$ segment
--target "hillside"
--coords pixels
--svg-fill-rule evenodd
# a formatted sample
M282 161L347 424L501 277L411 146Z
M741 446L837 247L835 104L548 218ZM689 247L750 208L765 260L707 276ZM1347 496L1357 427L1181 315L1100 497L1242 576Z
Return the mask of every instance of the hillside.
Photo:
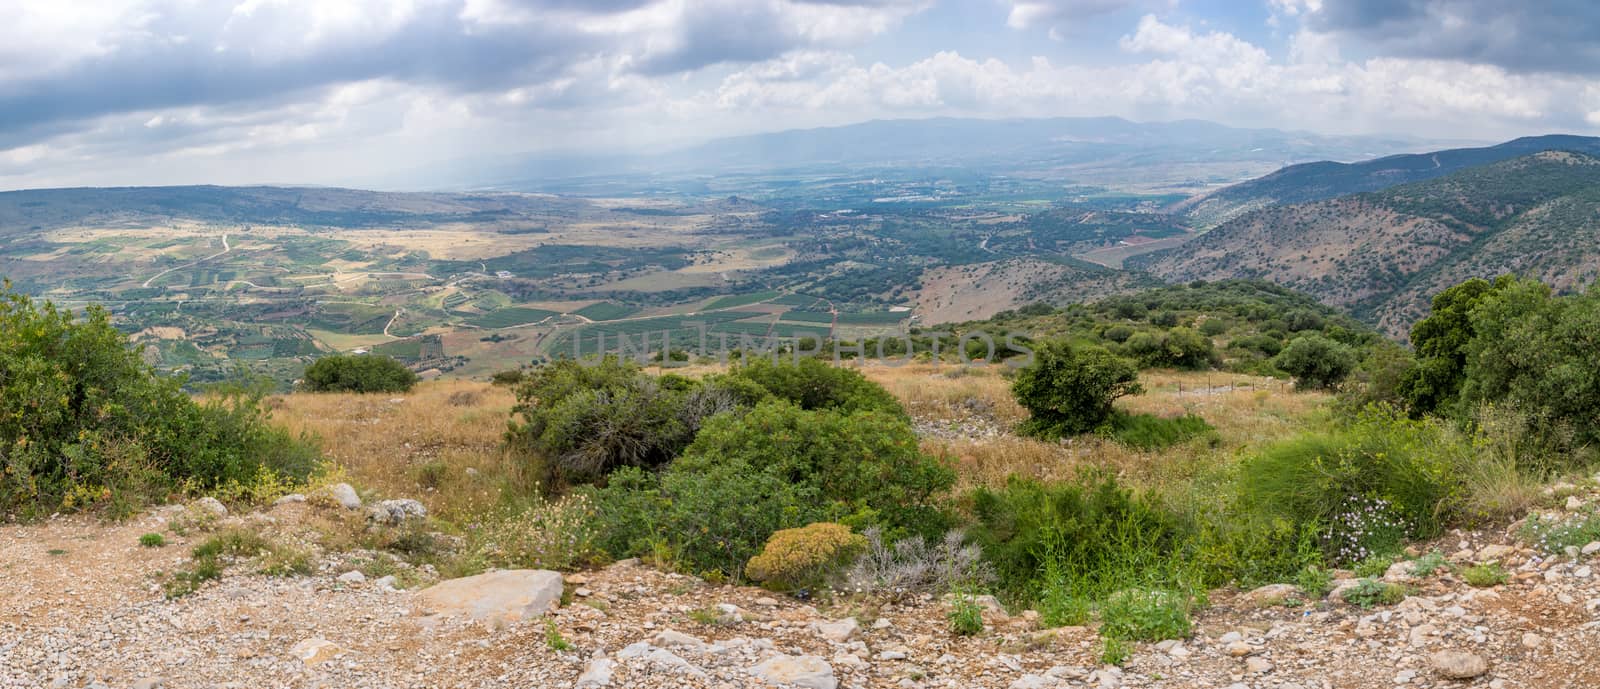
M1343 307L1392 335L1404 334L1408 324L1424 313L1430 295L1466 278L1513 272L1539 278L1563 289L1593 281L1600 260L1600 159L1581 153L1550 151L1469 169L1439 179L1333 199L1261 209L1224 224L1180 248L1137 258L1132 262L1167 280L1261 278L1308 292L1328 303Z
M1452 149L1426 153L1396 155L1355 163L1321 161L1289 166L1260 178L1233 185L1179 204L1176 209L1196 224L1205 227L1215 226L1253 210L1269 206L1317 201L1355 193L1383 190L1397 185L1434 179L1472 167L1490 164L1546 150L1568 150L1594 154L1600 153L1600 138L1558 135L1521 138L1489 147Z

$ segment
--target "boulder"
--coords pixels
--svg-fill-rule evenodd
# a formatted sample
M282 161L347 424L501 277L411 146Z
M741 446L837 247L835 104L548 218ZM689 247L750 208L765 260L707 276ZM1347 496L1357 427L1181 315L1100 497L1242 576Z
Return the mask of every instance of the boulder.
M221 502L210 496L201 498L194 503L194 507L200 511L220 519L228 515L228 510Z
M339 575L337 581L348 584L362 584L366 582L366 577L360 570L353 570Z
M1489 666L1487 661L1479 655L1470 652L1446 650L1434 653L1430 657L1430 663L1438 674L1448 679L1461 680L1476 678L1488 672Z
M838 684L831 666L821 658L816 656L792 656L779 654L771 657L748 669L750 674L772 684L785 684L806 689L837 689Z
M673 630L668 629L657 633L652 641L654 645L667 648L686 648L698 651L703 650L706 646L705 642L692 636Z
M307 665L316 665L334 659L346 651L337 645L325 639L314 637L300 641L291 648L291 653Z
M600 689L611 685L613 672L616 662L602 655L597 655L589 661L585 668L576 681L575 689Z
M562 596L564 583L560 573L546 570L502 570L441 582L418 593L420 606L430 613L452 616L464 616L495 627L523 621L540 616L557 606Z
M368 509L368 520L376 523L391 526L397 526L410 519L420 519L426 517L427 512L425 506L415 499L394 499L381 501Z
M352 486L347 483L339 483L327 487L323 492L332 500L347 509L357 509L361 507L362 501Z
M637 642L626 647L616 654L620 661L641 661L652 669L657 671L703 678L707 675L704 670L694 666L681 657L665 649L654 647L646 642Z
M1287 584L1270 584L1249 591L1242 596L1243 600L1250 605L1256 607L1269 607L1279 605L1299 595L1297 587Z
M849 641L860 633L860 626L855 618L844 618L839 620L827 622L818 622L813 625L818 633L824 638L835 643L844 643Z

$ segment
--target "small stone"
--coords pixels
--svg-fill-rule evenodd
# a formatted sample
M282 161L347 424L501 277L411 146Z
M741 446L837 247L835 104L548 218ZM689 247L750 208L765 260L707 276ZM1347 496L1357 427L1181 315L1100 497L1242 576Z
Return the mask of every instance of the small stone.
M1583 546L1580 551L1582 555L1587 556L1593 555L1598 552L1600 552L1600 541L1594 541Z
M343 648L325 639L314 637L300 641L291 648L291 653L307 665L316 665L334 659L345 652Z
M600 689L611 685L613 672L616 662L602 655L598 655L589 661L584 670L577 680L574 689Z
M421 519L426 517L427 512L425 507L419 501L412 499L393 499L380 501L368 510L368 519L373 522L391 526L397 526L411 519Z
M1516 552L1514 548L1510 546L1501 544L1491 544L1480 548L1475 554L1474 559L1480 562L1486 562L1503 560Z
M389 591L397 591L401 589L395 576L391 575L388 575L378 578L374 583L380 590Z
M754 602L755 605L765 607L776 607L779 603L776 599L769 597L759 597Z
M821 658L816 656L792 656L779 654L771 657L748 669L749 674L772 684L786 684L803 689L837 689L838 684L831 666Z
M1241 641L1236 641L1226 646L1226 651L1229 656L1239 658L1251 655L1255 649L1248 644Z
M653 638L653 643L658 646L669 648L686 648L694 650L702 650L707 645L701 639L669 629L658 632Z
M336 579L340 582L348 584L361 584L366 582L366 577L360 570L353 570L339 575Z
M1461 680L1474 678L1485 674L1489 668L1488 662L1480 656L1469 652L1445 650L1434 653L1430 657L1430 662L1435 671L1444 678Z
M1280 605L1298 595L1298 590L1296 586L1285 584L1270 584L1249 591L1242 596L1244 601L1256 607L1268 607Z
M816 630L823 638L836 643L845 643L859 634L860 626L855 618L844 618L836 621L814 623Z
M887 650L879 652L876 656L878 660L902 660L908 656L904 651L898 650Z
M578 587L573 592L574 596L586 598L593 595L593 591L585 587Z
M1222 635L1219 639L1219 643L1224 644L1231 644L1243 641L1243 634L1237 631L1231 631Z
M1568 511L1579 511L1584 505L1584 501L1575 495L1567 496L1565 503L1565 509Z
M441 582L419 592L418 599L424 611L454 616L463 616L496 627L541 616L558 605L564 588L564 581L559 573L546 570L500 570Z
M1532 650L1536 650L1543 646L1544 641L1542 637L1536 633L1532 632L1525 632L1521 638L1521 643L1523 647Z
M1010 684L1008 689L1047 689L1058 686L1060 682L1058 679L1048 676L1033 674L1025 674Z
M290 504L306 502L307 498L304 494L295 493L281 496L272 503L274 507Z
M158 689L164 686L165 682L162 678L147 677L136 680L132 685L132 689Z
M1269 672L1273 669L1273 664L1264 658L1252 656L1246 659L1245 664L1246 671L1251 674L1263 674Z
M893 626L892 621L887 618L878 618L873 622L872 627L875 630L882 630Z

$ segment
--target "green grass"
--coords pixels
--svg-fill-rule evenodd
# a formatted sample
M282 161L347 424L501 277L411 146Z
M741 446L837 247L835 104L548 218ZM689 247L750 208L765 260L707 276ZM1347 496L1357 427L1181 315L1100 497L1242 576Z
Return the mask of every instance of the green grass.
M573 650L574 646L563 637L556 625L555 620L547 618L545 621L545 640L547 649L553 652L561 652Z
M1520 530L1519 535L1523 541L1538 549L1551 554L1560 554L1568 547L1581 547L1591 542L1600 541L1600 513L1596 513L1575 519L1552 519L1539 516L1532 516L1526 520Z
M811 323L832 324L834 316L831 312L822 312L795 310L791 310L783 313L780 318L786 321L805 323Z
M495 310L485 314L466 319L467 324L482 328L496 329L537 323L559 314L553 311L527 307L508 307Z
M1110 595L1101 606L1101 634L1114 638L1147 641L1186 638L1192 629L1189 613L1191 605L1187 596L1176 592L1154 589L1128 589Z
M1363 609L1367 609L1379 605L1392 605L1401 602L1406 597L1406 588L1398 584L1388 583L1371 578L1364 578L1357 582L1354 588L1344 593L1344 600Z
M1469 567L1462 571L1462 577L1469 585L1479 588L1484 588L1504 584L1509 580L1509 574L1497 563L1487 563Z
M615 320L627 317L637 312L638 308L607 302L598 302L572 312L572 314L586 318L593 321L606 321Z
M953 602L951 610L948 615L951 632L959 636L971 636L983 632L982 607L969 595L963 594L957 596Z
M747 294L723 296L716 299L705 306L702 310L711 310L733 308L763 302L776 297L781 293L774 291L762 291Z
M139 540L140 546L152 548L165 546L166 542L162 534L158 533L147 533L140 536Z
M1117 413L1112 419L1110 428L1106 435L1120 443L1141 450L1153 450L1165 448L1198 437L1206 437L1215 442L1218 438L1216 429L1199 416L1188 415L1172 418L1164 418L1146 414Z

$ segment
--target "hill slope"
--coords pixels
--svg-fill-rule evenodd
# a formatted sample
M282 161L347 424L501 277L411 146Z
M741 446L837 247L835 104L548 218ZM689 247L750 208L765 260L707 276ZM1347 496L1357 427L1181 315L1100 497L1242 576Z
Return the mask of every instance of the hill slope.
M1600 268L1600 158L1575 152L1549 151L1462 171L1439 179L1327 200L1263 209L1235 219L1177 249L1139 257L1134 263L1167 280L1260 278L1312 293L1327 303L1342 306L1391 334L1403 334L1409 324L1425 313L1430 295L1465 278L1513 272L1537 277L1562 289L1591 282Z
M1289 166L1260 178L1227 187L1179 205L1178 209L1198 225L1215 226L1253 210L1272 205L1309 202L1362 192L1376 191L1407 183L1443 177L1467 168L1489 164L1547 150L1567 150L1600 155L1600 138L1560 135L1520 138L1490 147L1451 149L1427 153L1395 155L1357 163L1322 161Z

